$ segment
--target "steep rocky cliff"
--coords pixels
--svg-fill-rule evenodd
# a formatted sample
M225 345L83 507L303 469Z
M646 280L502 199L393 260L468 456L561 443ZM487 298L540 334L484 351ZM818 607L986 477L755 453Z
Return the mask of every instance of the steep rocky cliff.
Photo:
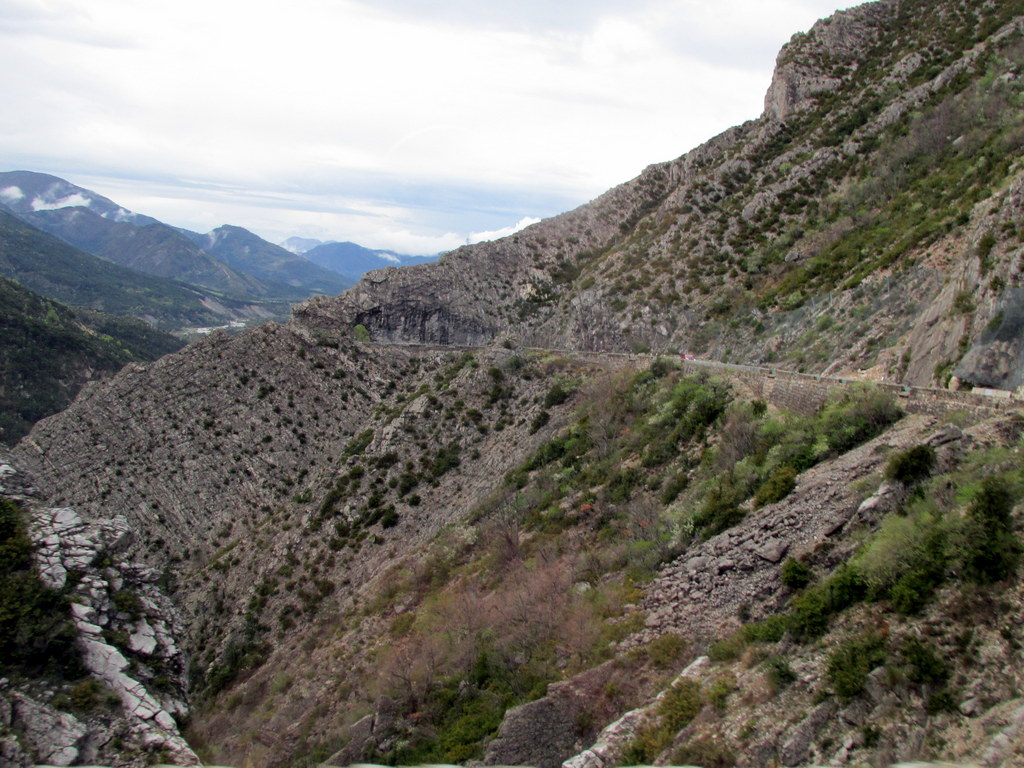
M178 720L188 715L184 656L177 644L182 633L177 611L158 585L161 574L125 557L135 535L123 518L83 520L72 508L46 508L35 499L33 490L10 464L0 462L0 502L3 506L4 569L12 567L9 554L21 545L16 538L22 534L34 547L31 575L15 595L5 580L3 602L4 671L15 675L0 682L0 753L6 766L28 766L40 763L58 766L105 762L121 765L148 765L155 759L170 759L181 765L198 764L198 759L178 732ZM39 666L9 643L38 646L52 624L58 627L46 653L54 657ZM34 594L53 596L29 603ZM11 669L12 655L24 665ZM27 531L23 533L21 515L28 517ZM7 578L22 567L15 563Z
M889 380L917 384L946 383L953 366L962 380L993 386L1015 387L1020 360L1015 345L992 344L986 329L1011 317L1022 247L1021 174L1021 9L1013 2L979 4L904 2L870 3L823 20L784 48L761 117L724 133L673 162L662 163L579 209L532 226L510 239L456 250L435 266L377 272L341 298L317 298L295 311L300 322L334 327L361 324L382 341L476 344L505 339L528 345L605 350L684 350L742 362L785 362L809 371L868 369Z
M1020 597L1020 420L1010 399L937 400L933 411L904 418L891 392L850 385L852 377L910 384L1017 386L1022 376L1019 325L1024 217L1022 4L887 1L836 14L784 48L762 115L576 209L500 241L458 249L434 264L375 272L342 296L298 305L291 322L207 339L85 390L65 412L40 422L12 453L55 509L50 526L129 526L136 534L123 553L150 586L155 577L181 615L181 628L143 611L114 653L146 671L146 649L166 635L189 657L190 745L207 760L269 766L352 761L538 763L688 762L706 765L876 764L889 758L954 757L1010 766L1019 739ZM794 368L835 378L812 382L815 407L795 407L771 368ZM647 350L766 365L736 378ZM840 675L842 648L871 665L853 681ZM155 695L143 719L160 725L178 704ZM994 540L974 527L987 514Z

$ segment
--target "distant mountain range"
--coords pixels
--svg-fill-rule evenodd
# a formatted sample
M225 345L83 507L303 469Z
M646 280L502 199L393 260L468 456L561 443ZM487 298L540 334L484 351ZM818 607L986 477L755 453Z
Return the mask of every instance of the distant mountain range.
M268 285L281 286L284 292L291 290L305 298L312 294L336 295L351 286L359 277L349 279L341 273L327 269L307 258L294 254L279 246L270 243L247 230L238 226L224 225L204 235L184 230L180 230L192 243L231 268L255 277Z
M153 276L107 260L81 250L54 236L26 223L7 211L0 209L0 275L15 280L28 289L47 298L72 306L85 307L118 315L140 318L163 330L180 332L188 327L222 325L235 321L264 320L285 315L290 305L286 302L230 299L210 290L166 278Z
M390 266L405 266L436 261L439 256L409 256L386 250L372 250L351 242L330 242L318 244L303 253L304 257L319 265L358 282L366 272Z
M0 172L0 273L53 300L141 318L166 330L287 318L291 304L316 295L335 295L351 287L367 270L433 260L437 257L416 257L365 248L353 243L328 243L301 237L288 238L282 246L275 245L238 226L224 225L204 234L172 227L154 218L131 211L103 196L52 175L27 171Z
M0 200L14 215L88 253L155 276L169 278L214 291L229 297L246 300L300 301L316 293L339 293L352 283L301 258L238 228L231 228L231 236L225 238L218 229L205 236L181 231L149 217L134 214L104 197L54 176L24 171L0 173Z
M131 211L101 195L55 176L27 171L0 172L0 372L0 443L16 441L38 419L66 407L85 382L114 373L127 361L148 361L181 347L184 342L168 333L188 337L220 327L233 329L269 320L286 320L293 304L316 295L335 295L347 289L367 271L384 266L430 260L363 248L353 243L322 243L317 240L289 238L287 248L273 244L238 226L224 225L204 234L171 227L154 218Z

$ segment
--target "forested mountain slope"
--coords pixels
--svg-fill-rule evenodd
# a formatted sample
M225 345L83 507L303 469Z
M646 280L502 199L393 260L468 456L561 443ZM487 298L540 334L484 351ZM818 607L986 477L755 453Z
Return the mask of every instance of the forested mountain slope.
M72 309L34 294L13 281L0 277L0 421L0 442L11 445L24 435L36 420L60 411L69 404L83 384L111 375L129 362L147 362L182 348L183 342L140 321L86 309Z

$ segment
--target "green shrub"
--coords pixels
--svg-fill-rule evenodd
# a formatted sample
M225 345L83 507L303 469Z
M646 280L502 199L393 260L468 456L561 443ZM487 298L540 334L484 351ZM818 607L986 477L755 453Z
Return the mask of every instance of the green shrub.
M391 528L397 525L399 520L399 516L393 504L388 506L384 511L380 519L381 526L385 529Z
M784 562L781 568L781 579L784 585L791 589L798 590L807 586L813 580L813 574L809 566L802 562L792 557L788 557Z
M859 602L865 598L867 593L866 583L858 569L848 564L844 564L839 566L828 580L823 584L828 596L828 608L830 613L837 613Z
M797 471L791 466L785 465L776 469L772 474L758 489L754 498L755 506L759 507L779 501L787 496L796 486Z
M841 398L826 405L820 415L820 427L830 449L836 453L843 453L860 444L876 436L901 417L902 413L891 394L882 390L871 387L867 387L844 394Z
M951 691L944 687L936 691L930 695L926 704L926 709L927 713L933 715L942 712L955 712L958 710L957 699Z
M706 695L709 703L719 712L724 712L726 708L726 704L729 696L736 689L736 680L734 676L729 673L727 673L717 678L707 690Z
M661 727L673 735L690 723L703 707L703 702L700 685L695 680L685 679L676 683L666 691L657 708L657 713L660 719Z
M667 633L656 638L647 645L646 652L651 663L656 667L666 669L676 667L679 663L688 646L687 640L679 634Z
M866 635L859 638L847 640L828 656L827 675L836 695L845 700L849 700L860 694L863 690L870 672L885 661L886 655L884 643L877 635Z
M910 637L904 642L901 652L902 659L905 664L907 679L916 683L943 683L949 678L949 667L945 660L938 655L934 646L915 637Z
M0 499L0 670L17 668L21 674L43 675L58 679L73 679L83 676L84 670L76 644L76 632L70 620L68 605L60 592L46 587L39 578L31 558L32 547L22 509L6 499Z
M749 641L742 629L725 638L711 643L708 649L708 655L711 660L715 662L723 662L732 661L738 658L749 645Z
M936 458L935 450L931 446L922 444L895 454L889 460L885 472L887 478L909 485L920 482L929 476L935 464Z
M782 656L769 656L762 663L772 688L777 691L785 687L796 680L796 676L787 661Z
M1004 478L989 476L984 479L978 492L968 509L963 532L963 570L966 578L981 583L992 583L1007 578L1015 572L1021 556L1021 544L1011 528L1011 514L1015 500L1013 490Z
M560 382L555 382L545 396L543 403L545 409L557 406L566 402L569 398L571 394L571 390L566 389L564 385Z
M137 593L130 589L124 588L114 593L112 602L116 610L129 615L134 618L139 617L142 613L142 602Z
M784 615L775 615L758 622L745 625L742 630L743 636L750 642L778 642L790 628L790 622L788 617Z
M440 477L452 469L460 465L461 461L460 456L461 447L457 441L453 441L437 451L434 458L429 464L427 469L430 476L436 479Z
M702 766L702 768L731 768L736 765L736 755L729 743L724 738L708 737L701 737L681 746L671 754L671 765L685 765Z
M550 422L550 414L545 410L541 410L534 418L531 423L529 433L534 434Z
M374 432L371 428L362 432L351 440L347 445L343 453L344 458L361 455L370 444L374 438Z
M641 729L624 750L620 760L620 765L627 766L649 765L660 752L668 746L668 734L662 730L651 726Z
M640 469L633 467L618 470L613 473L606 484L606 492L608 500L614 503L620 503L629 499L635 489L643 479Z
M740 507L740 503L745 495L742 490L732 483L732 478L728 476L721 476L713 487L706 494L703 505L694 517L694 524L705 540L739 523L743 518L745 513Z
M957 293L954 299L952 307L955 314L971 314L976 308L973 295L970 291L964 290Z
M897 612L909 615L918 613L928 601L941 580L927 570L920 568L914 568L903 574L890 589L890 598L893 607Z
M861 600L866 596L867 588L862 576L854 567L845 564L838 567L831 577L824 582L808 589L794 598L788 617L788 627L795 637L804 640L820 636L827 629L830 617Z
M818 637L826 631L829 621L830 613L826 596L823 590L815 588L808 590L794 598L788 616L788 625L796 639L805 640Z
M658 754L668 747L676 733L685 728L702 709L703 703L700 686L696 681L685 679L677 683L667 690L655 710L656 720L640 730L624 751L621 760L622 765L633 765L650 764Z

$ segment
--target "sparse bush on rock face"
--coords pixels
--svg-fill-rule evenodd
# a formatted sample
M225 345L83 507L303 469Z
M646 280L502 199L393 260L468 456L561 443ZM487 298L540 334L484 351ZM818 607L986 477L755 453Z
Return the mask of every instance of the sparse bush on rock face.
M813 574L811 570L805 563L792 557L788 557L784 562L780 573L781 579L784 585L792 589L801 589L809 584L813 578Z
M675 734L693 720L700 712L704 705L704 700L700 684L691 678L678 681L664 692L663 697L653 712L654 719L639 731L620 759L621 765L634 765L649 764L661 752L669 746Z
M678 663L689 643L681 635L670 633L659 636L647 646L647 654L654 666L661 668L670 669L679 664Z
M909 485L921 481L929 476L935 464L936 456L934 448L928 445L919 445L892 456L887 465L885 474L887 478Z
M869 635L847 640L828 656L827 675L835 693L842 699L848 700L860 694L863 690L870 672L885 661L886 655L884 643L878 636Z
M1020 561L1022 546L1011 526L1011 514L1014 503L1014 493L1008 482L1000 477L987 477L983 481L980 489L968 509L963 534L963 566L965 575L970 579L982 583L991 583L1007 578L1015 571Z
M795 488L797 472L793 467L786 465L777 469L758 489L754 498L755 506L759 507L779 501L784 498Z
M737 763L737 757L734 749L725 738L700 737L683 745L672 752L671 761L673 765L687 765L700 766L704 768L731 768Z

